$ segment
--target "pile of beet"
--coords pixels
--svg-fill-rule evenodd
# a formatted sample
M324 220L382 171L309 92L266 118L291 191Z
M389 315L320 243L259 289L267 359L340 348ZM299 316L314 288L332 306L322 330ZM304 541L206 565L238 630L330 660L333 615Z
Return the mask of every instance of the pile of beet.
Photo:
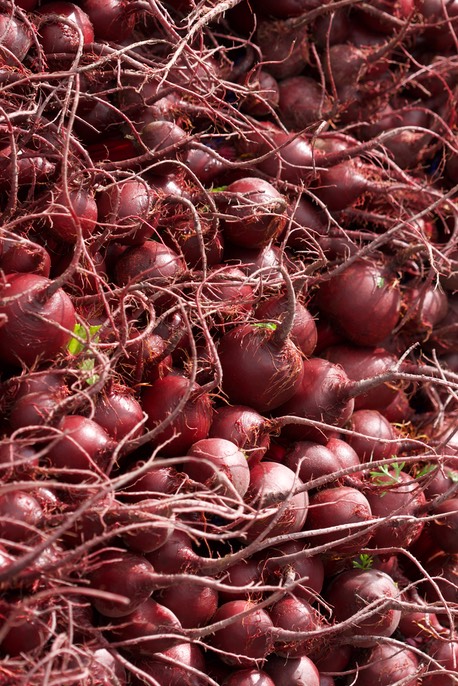
M82 0L78 1L0 0L0 583L0 686L452 686L458 683L458 137L458 0L223 0Z

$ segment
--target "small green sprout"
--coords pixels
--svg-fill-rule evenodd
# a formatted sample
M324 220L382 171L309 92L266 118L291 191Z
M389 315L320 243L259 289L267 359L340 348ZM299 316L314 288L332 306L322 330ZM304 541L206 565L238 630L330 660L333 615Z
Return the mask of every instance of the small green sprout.
M369 554L360 554L358 558L352 561L353 568L364 570L371 569L374 561L373 556Z
M89 341L97 342L98 338L97 334L102 325L94 325L86 327L76 322L73 332L74 336L69 342L67 348L68 351L71 355L78 356L86 350L88 344L82 342L87 340L87 333L89 333ZM77 366L83 371L92 371L95 366L95 361L92 356L83 357ZM99 374L93 374L86 379L86 381L90 386L97 382L99 378Z

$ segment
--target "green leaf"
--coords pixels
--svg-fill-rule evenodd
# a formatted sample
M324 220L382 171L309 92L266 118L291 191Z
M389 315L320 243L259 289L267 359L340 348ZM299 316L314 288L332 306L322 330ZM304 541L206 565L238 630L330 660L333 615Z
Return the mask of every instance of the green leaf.
M82 324L76 323L73 332L78 338L73 337L69 342L67 346L67 349L69 353L76 356L83 351L87 346L77 339L83 339L85 342L87 338L87 327L83 326ZM92 340L97 341L96 335L102 325L91 325L89 327L89 339Z
M453 483L458 483L458 472L450 472L447 472L448 479L449 477Z
M214 187L211 189L210 189L212 193L221 192L222 192L226 191L228 187L227 185L222 185L224 186Z
M383 288L385 284L385 280L384 277L378 277L376 283L377 288Z
M277 325L273 322L258 322L252 324L253 327L258 328L274 331L277 329Z
M371 568L373 564L373 556L369 554L360 554L358 558L352 561L353 568L361 569L366 570Z
M377 471L371 471L370 475L377 486L395 486L399 481L400 474L405 466L406 462L401 462L399 463L394 463L386 465L382 465ZM382 498L386 492L380 494Z
M420 478L429 474L434 471L437 467L437 465L433 463L430 463L426 464L420 469L416 472L415 477L416 478Z

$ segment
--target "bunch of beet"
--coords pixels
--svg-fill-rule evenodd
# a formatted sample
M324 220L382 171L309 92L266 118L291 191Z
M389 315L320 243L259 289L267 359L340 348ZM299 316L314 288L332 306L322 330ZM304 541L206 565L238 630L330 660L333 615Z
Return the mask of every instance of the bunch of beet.
M0 0L0 586L0 686L395 686L452 686L458 683L458 277L457 0L328 1L306 0L168 0Z

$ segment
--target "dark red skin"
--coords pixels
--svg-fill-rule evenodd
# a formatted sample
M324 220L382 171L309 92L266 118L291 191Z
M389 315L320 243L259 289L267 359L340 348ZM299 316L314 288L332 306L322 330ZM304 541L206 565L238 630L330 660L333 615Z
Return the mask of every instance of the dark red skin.
M135 666L143 671L154 679L162 686L179 686L179 684L186 684L186 686L201 686L203 680L188 669L191 668L205 674L205 661L203 652L201 647L194 643L185 642L177 644L165 651L157 653L153 656L147 658L135 660ZM132 674L132 686L144 686L145 681Z
M319 613L305 600L292 594L286 596L279 600L268 610L275 628L273 631L275 651L276 655L289 658L307 656L313 649L314 643L317 639L312 637L298 638L282 636L282 630L302 632L309 632L318 630L324 623Z
M234 592L219 589L218 592L220 602L227 602L233 600L251 600L256 601L262 598L262 593L255 590L253 586L264 583L263 574L263 562L262 553L259 555L252 555L248 558L239 560L232 564L228 569L223 572L220 579L221 583L233 588ZM234 589L239 586L239 590Z
M120 526L136 525L128 531L122 533L122 539L128 549L136 553L149 553L161 548L173 531L173 519L171 508L165 504L161 503L160 499L156 497L152 497L141 501L141 505L137 508L131 507L121 510L118 515L118 522Z
M129 4L127 0L107 0L102 3L98 0L82 0L81 5L82 9L86 12L90 19L94 29L96 40L106 40L112 42L119 43L130 37L135 24L136 17L135 12L129 10Z
M209 437L220 437L234 442L246 455L250 468L256 464L262 459L270 445L270 430L265 418L253 409L243 405L225 405L214 411Z
M24 242L4 240L4 251L0 261L0 265L5 273L20 272L28 272L40 275L40 276L49 277L51 269L51 259L47 250L42 246L37 243L28 241Z
M236 245L248 248L261 248L267 245L281 234L286 224L286 202L284 197L268 182L255 177L247 177L233 182L226 189L224 199L224 214L229 216L223 221L223 232L224 238Z
M260 566L267 581L273 584L278 584L287 578L290 580L293 574L296 580L303 579L294 588L294 595L305 600L310 603L314 601L323 588L324 578L324 566L320 557L307 555L307 547L300 541L291 541L266 549L264 559Z
M0 316L6 315L8 320L0 329L0 358L5 362L16 365L21 361L30 367L38 359L53 359L70 340L76 322L74 307L68 295L60 288L55 290L49 297L46 293L52 282L48 279L38 275L26 273L14 273L5 276L5 284L0 290L0 299L18 296L8 304L0 305ZM64 329L57 328L56 323Z
M334 475L340 470L340 463L336 455L326 447L322 445L308 441L299 441L289 444L283 463L295 472L298 468L298 475L304 483L308 482L326 475Z
M277 20L269 18L257 18L257 28L254 39L261 51L265 67L275 78L279 80L300 74L305 67L308 59L309 43L307 32L304 32L300 26L293 27L285 23L287 20Z
M307 517L309 500L307 491L291 494L301 489L302 483L295 473L286 466L275 462L262 461L251 469L250 487L244 499L259 511L256 520L250 524L248 530L244 535L251 541L264 532L269 527L267 536L271 537L300 531ZM281 515L277 514L281 507Z
M361 260L353 263L336 276L321 284L317 297L317 303L320 309L341 332L352 342L364 346L376 346L390 335L398 320L401 302L399 287L382 265Z
M10 425L13 430L23 427L37 426L46 424L55 410L58 402L60 398L57 394L43 391L39 391L20 396L14 403L11 409L9 420Z
M306 178L311 175L312 164L313 160L313 153L309 142L303 138L292 133L286 133L279 130L270 132L267 137L271 142L270 144L261 141L258 145L259 147L258 154L261 156L280 146L282 148L277 152L273 153L257 164L258 169L274 179L278 177L282 180L292 183L298 184Z
M231 324L240 321L245 321L252 312L255 299L253 287L247 283L247 276L239 267L229 267L225 265L216 265L209 273L201 291L202 307L217 311L212 316L217 322L229 320Z
M299 75L282 80L279 85L280 98L279 105L280 115L284 124L291 130L300 131L322 119L326 119L331 109L331 100L322 86L315 78Z
M79 33L71 25L77 26L81 30L84 46L94 41L94 33L92 24L87 14L79 7L73 3L57 0L54 2L50 2L40 8L40 14L43 18L40 23L39 28L39 40L46 54L61 53L72 53L78 50L80 43ZM47 15L56 15L64 17L67 21L64 23L56 19L50 21L46 21Z
M148 598L130 613L124 616L111 618L108 634L112 642L133 641L123 646L123 650L141 655L153 655L158 652L164 651L181 642L182 626L179 620L172 611L152 598ZM160 638L159 634L176 634L176 638Z
M110 592L127 598L127 603L103 598L94 598L91 603L103 616L112 618L126 617L148 599L155 588L154 569L151 563L144 556L122 551L109 550L99 553L92 569L86 576L91 588Z
M395 599L399 597L400 591L390 576L377 570L363 570L353 569L337 575L331 582L325 594L325 599L334 607L334 618L336 622L341 622L351 618L356 612L361 610L374 601L391 598ZM400 621L401 611L384 607L372 610L368 617L353 621L343 634L351 645L353 635L366 636L365 646L370 647L376 645L380 636L392 636Z
M154 228L152 224L153 218L148 219L152 208L152 193L147 183L134 179L128 179L109 186L100 193L97 198L97 205L99 221L109 233L109 240L114 240L126 245L140 245L152 235ZM148 223L144 221L149 219Z
M276 686L270 677L263 671L255 669L241 669L234 672L223 681L221 686Z
M185 264L181 257L174 251L158 241L150 240L139 246L134 246L125 251L117 261L115 267L115 279L120 286L147 281L153 286L165 288L172 288L173 282L181 277L185 270ZM160 303L164 306L172 300L168 294L155 299L155 304Z
M347 439L350 446L354 448L362 462L367 462L388 459L396 455L399 445L395 428L381 413L376 410L358 410L350 417L349 428L358 433L363 434L363 436L349 435Z
M306 684L308 686L320 686L320 676L317 668L312 660L306 656L298 658L293 658L285 660L285 658L272 655L265 665L265 669L272 678L276 686L302 686Z
M371 477L372 486L363 491L371 507L373 516L383 518L393 516L414 516L425 505L426 499L420 483L407 473L401 471L398 476L390 469L391 476ZM409 521L399 522L388 520L379 524L374 531L369 547L381 548L398 547L407 549L410 545L420 534L424 526L424 521L414 519Z
M402 682L407 686L416 686L418 683L418 677L417 672L419 665L418 659L414 652L407 648L402 649L397 645L391 645L382 643L372 648L370 653L357 661L359 669L354 683L358 686L388 686L410 677L412 678Z
M193 628L209 624L217 609L218 605L218 593L216 589L194 582L192 580L182 582L178 585L174 585L165 589L158 594L158 601L160 602L175 614L184 628Z
M191 538L187 533L176 528L168 539L160 549L149 554L145 557L153 564L155 570L159 573L169 574L186 572L191 573L198 573L202 565L202 558L193 550Z
M312 545L329 545L334 553L347 554L355 554L368 543L371 537L371 531L365 531L365 526L352 529L343 529L337 532L319 533L319 529L348 524L369 524L372 518L371 508L365 496L356 488L344 486L324 488L311 496L306 525L307 530L312 534L308 539ZM355 539L345 540L347 536L358 534Z
M243 600L234 600L223 604L218 609L213 618L213 623L226 619L234 618L233 622L224 628L218 630L210 636L209 640L212 646L222 651L219 658L224 662L235 667L254 667L256 660L263 660L272 650L272 634L273 624L267 612L263 609L257 609L256 604L252 602ZM248 609L249 613L243 617L239 617L240 613L247 611Z
M6 541L17 542L24 542L28 541L34 537L42 522L44 514L39 502L30 492L17 490L7 492L0 495L0 537Z
M353 346L349 345L334 345L322 351L321 355L335 364L341 365L350 379L356 381L376 376L392 369L397 362L396 356L382 348ZM373 409L383 411L394 399L397 395L398 391L387 383L383 383L363 394L359 395L355 398L355 410L364 409Z
M50 212L50 228L54 235L60 240L72 244L90 237L96 228L98 216L97 204L92 194L82 188L69 191L70 208L66 196L62 193L57 195L53 200Z
M432 515L441 515L431 523L431 532L441 549L450 554L458 554L458 497L454 497L446 500L433 508Z
M346 399L344 393L349 384L349 379L342 368L318 357L313 357L303 362L304 371L301 384L292 398L277 409L275 414L282 415L291 415L331 424L337 427L342 426L347 422L353 411L354 401ZM309 426L290 423L282 429L282 435L291 440L310 440L325 444L330 437L329 431Z
M317 341L317 330L314 318L308 310L300 301L296 301L294 319L290 334L291 339L307 358L313 354ZM283 319L287 306L287 296L283 294L271 297L265 300L256 308L255 313L256 318L260 320L275 321Z
M433 639L428 649L428 653L431 658L439 663L440 667L431 662L428 666L427 674L422 677L422 683L426 686L453 686L456 682L456 675L458 660L458 642L455 640L441 641ZM436 672L436 674L428 674L428 672Z
M5 618L11 618L11 626L5 633L0 644L0 650L3 656L17 657L22 653L29 653L45 645L51 634L52 615L50 611L45 608L35 608L29 603L25 604L18 600L11 602L2 601L0 607L0 616L2 620L2 625L6 625Z
M143 425L139 425L143 419L143 412L140 403L134 396L128 387L120 386L115 386L109 390L101 394L97 400L94 409L93 420L106 430L109 435L114 439L118 441L128 436L130 440L137 437L143 433Z
M231 403L247 405L262 413L270 411L278 407L294 396L302 380L303 363L299 350L289 338L278 341L279 329L273 330L267 326L257 327L251 324L243 324L227 332L219 342L218 353L223 372L222 388L229 398Z
M331 437L325 446L336 455L341 469L345 469L351 467L355 467L361 463L356 452L346 441L341 438L335 437ZM359 473L353 472L350 476L350 478L357 478Z
M191 395L180 412L164 429L160 429L153 439L153 444L157 446L167 440L167 444L162 446L160 454L167 456L173 456L184 455L191 445L199 440L207 438L210 429L212 416L212 400L207 393L199 393L200 388L198 384L193 384ZM182 400L188 391L190 382L186 377L175 374L170 374L156 381L145 390L141 399L141 406L148 416L146 425L148 429L155 429L165 421ZM172 438L175 432L179 433L176 437Z
M36 450L30 446L13 441L2 441L0 444L0 476L4 481L14 475L15 476L30 474L39 464L38 454Z
M63 433L55 443L49 447L45 459L48 467L59 470L58 474L61 479L76 483L86 480L104 471L108 463L110 450L113 446L112 440L103 428L93 420L79 415L67 415L59 422L58 427Z
M390 469L391 476L371 477L372 485L368 488L364 488L363 492L368 500L374 517L407 516L415 517L416 513L426 504L426 498L420 484L411 476L401 471L398 476ZM374 531L369 546L377 548L388 548L392 547L407 548L422 532L424 525L421 519L401 522L391 521L381 522Z
M188 450L182 465L182 469L192 480L205 485L211 489L215 489L217 493L236 498L234 491L243 497L247 491L250 481L250 469L246 457L236 444L231 441L218 437L211 437L195 442Z
M26 56L31 46L32 42L29 28L15 16L9 13L2 13L0 15L0 36L1 48L0 53L2 63L10 65L18 65Z

